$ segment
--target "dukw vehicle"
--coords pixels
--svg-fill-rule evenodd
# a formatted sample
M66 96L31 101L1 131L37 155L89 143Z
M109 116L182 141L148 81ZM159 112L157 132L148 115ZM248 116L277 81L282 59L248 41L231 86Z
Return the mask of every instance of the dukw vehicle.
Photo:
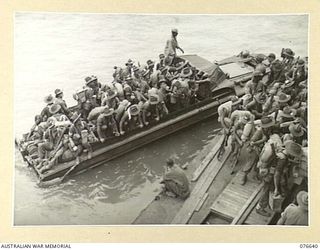
M75 160L56 164L53 168L42 174L35 166L35 160L30 152L30 145L22 141L16 142L24 160L32 167L38 176L41 182L52 180L52 179L65 177L67 174L96 167L103 163L122 155L137 148L191 125L215 115L219 105L229 100L231 95L241 96L244 92L243 88L240 83L248 81L251 77L254 69L255 61L253 57L245 60L239 60L239 57L233 57L219 62L213 63L197 55L184 55L182 58L189 61L189 64L199 70L205 72L209 75L211 85L212 97L208 100L202 101L190 106L186 109L173 112L169 114L158 122L151 123L147 126L135 130L118 137L112 137L103 143L97 142L92 144L93 149L92 158L88 159L87 155L81 155L79 164L75 165Z

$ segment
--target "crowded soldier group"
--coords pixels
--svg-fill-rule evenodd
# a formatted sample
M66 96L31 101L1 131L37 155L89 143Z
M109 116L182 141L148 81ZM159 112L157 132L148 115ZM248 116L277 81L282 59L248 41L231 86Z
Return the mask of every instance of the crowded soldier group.
M37 157L36 161L39 172L44 172L52 168L57 162L58 158L64 161L75 159L78 165L81 153L86 151L89 160L92 156L92 149L90 143L97 141L104 142L112 137L120 136L138 128L146 127L151 123L157 122L170 113L179 110L184 109L195 103L211 97L209 75L192 67L187 61L176 55L176 49L183 51L178 45L176 37L179 31L172 29L172 36L166 43L164 54L159 54L159 62L147 61L145 66L136 65L130 58L123 67L114 67L113 79L112 83L101 84L95 76L89 76L85 78L85 85L72 96L77 102L76 107L71 108L67 107L62 90L56 89L53 95L46 96L44 100L46 104L41 113L35 117L35 123L28 136L27 141L31 141L33 146L38 149L33 151Z
M269 202L269 192L273 191L274 198L288 196L288 179L298 177L298 168L308 144L307 137L307 112L308 74L305 60L294 57L294 52L288 48L282 50L280 60L272 53L267 56L257 55L256 59L257 63L251 80L243 84L245 95L240 98L233 96L230 101L223 104L218 108L219 120L223 128L226 143L229 137L233 159L233 164L235 165L242 149L255 158L255 164L245 167L241 183L245 185L248 173L254 168L255 178L259 179L264 182L263 194L256 208L257 213L266 216L271 216L267 209ZM293 211L289 209L294 215L290 222L286 224L307 224L308 218L307 205L299 205ZM240 58L246 58L251 55L246 51L239 54ZM307 193L302 190L304 201L307 201ZM302 196L300 192L297 201L301 203ZM225 152L222 145L220 156ZM282 217L280 224L285 224Z

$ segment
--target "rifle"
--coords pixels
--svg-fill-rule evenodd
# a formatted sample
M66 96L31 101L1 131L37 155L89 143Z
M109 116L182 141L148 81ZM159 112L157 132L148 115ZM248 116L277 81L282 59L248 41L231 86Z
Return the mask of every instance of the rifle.
M231 166L231 173L230 173L231 175L234 174L235 171L234 170L237 164L239 156L240 156L241 151L244 144L236 133L235 131L235 137L239 145L238 151L237 152L234 156Z
M220 147L218 151L218 153L217 157L218 161L221 161L222 159L222 157L225 151L225 147L227 146L228 140L229 137L231 132L230 133L230 129L224 134L224 138Z
M38 186L42 188L49 187L54 185L58 185L62 183L67 176L80 164L75 163L62 177L60 177L47 181L42 181L40 178L40 180L37 184Z

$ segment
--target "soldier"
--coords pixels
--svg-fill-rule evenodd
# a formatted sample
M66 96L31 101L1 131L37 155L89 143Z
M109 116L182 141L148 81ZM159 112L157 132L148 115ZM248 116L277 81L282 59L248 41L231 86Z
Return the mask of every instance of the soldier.
M128 62L124 65L127 66L123 69L121 73L122 79L124 79L128 77L131 77L132 75L133 62L134 63L131 59L128 59Z
M44 137L45 141L41 143L39 143L38 148L38 155L40 160L42 160L46 158L46 154L54 149L54 148L59 142L59 138L60 134L58 130L55 126L56 119L52 117L50 117L47 121L48 127L47 125L47 129L44 133Z
M56 99L55 100L55 104L56 104L60 105L61 109L61 110L65 116L66 115L69 119L71 116L72 115L67 106L65 100L63 100L63 94L62 90L58 89L55 90L55 95Z
M190 194L190 188L188 179L186 175L180 167L176 166L175 165L173 159L168 159L167 162L167 169L162 181L160 182L165 185L164 186L164 192L169 196L182 198L180 199L186 199Z
M164 52L164 55L167 57L171 57L171 56L175 57L176 55L176 50L179 49L183 54L184 52L184 50L180 47L179 47L177 39L178 32L179 31L175 28L171 30L171 34L172 34L171 38L168 40L167 41Z
M91 159L93 150L89 142L90 127L88 125L85 121L81 119L81 115L76 114L75 112L72 118L72 124L69 129L69 134L70 138L72 138L75 143L75 145L79 145L79 144L83 145L84 151L88 153L88 159Z
M289 204L282 214L281 213L281 218L278 220L277 225L303 225L307 226L308 224L308 193L305 191L300 191L297 195L296 199L297 201L297 205L293 203Z
M260 119L264 114L263 106L266 102L267 98L267 96L262 92L255 94L252 101L245 106L246 110L250 111L255 117L255 119Z
M105 142L107 138L113 136L113 135L118 136L120 135L117 126L115 119L113 115L114 114L114 110L106 106L104 109L104 111L98 116L97 123L97 131L99 138L100 142Z
M254 95L262 90L262 85L260 81L262 79L263 75L264 74L260 72L262 71L255 70L252 75L252 79L245 84L245 94L249 94Z
M113 108L115 111L118 108L120 100L119 99L117 96L117 92L113 89L109 89L108 91L107 89L107 94L103 99L101 103L101 106L108 106L109 108Z
M120 133L121 135L125 134L125 132L131 131L137 128L137 127L142 128L143 126L142 120L141 117L140 108L138 105L134 104L135 105L131 105L124 113L120 121L120 126L119 124L120 129Z
M44 103L45 101L46 105L41 112L40 115L42 121L45 122L48 118L52 116L52 113L49 111L51 106L54 104L54 99L52 95L51 94L49 95L44 98Z
M142 105L142 118L144 125L148 126L150 122L153 121L159 121L160 119L160 112L159 103L160 99L158 95L156 94L152 94L149 96L149 100Z
M220 122L225 133L230 129L230 125L231 121L230 119L231 117L231 113L236 110L238 110L240 105L241 105L242 100L240 99L236 96L232 96L229 101L222 104L218 107L218 121Z

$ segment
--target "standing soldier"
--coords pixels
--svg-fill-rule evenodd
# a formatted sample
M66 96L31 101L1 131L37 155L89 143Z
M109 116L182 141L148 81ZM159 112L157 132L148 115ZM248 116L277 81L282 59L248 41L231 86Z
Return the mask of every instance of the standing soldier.
M183 54L184 52L184 50L180 47L179 47L177 39L178 32L179 31L175 28L171 30L171 34L172 34L171 38L168 40L167 41L164 52L164 54L166 58L171 58L168 60L172 61L176 56L176 50L179 49Z
M231 115L232 112L238 109L242 102L243 101L236 96L232 96L230 101L226 102L222 104L218 107L218 122L220 122L223 129L224 137L224 139L219 150L218 157L220 160L225 151L225 147L227 143L229 135L230 135Z

